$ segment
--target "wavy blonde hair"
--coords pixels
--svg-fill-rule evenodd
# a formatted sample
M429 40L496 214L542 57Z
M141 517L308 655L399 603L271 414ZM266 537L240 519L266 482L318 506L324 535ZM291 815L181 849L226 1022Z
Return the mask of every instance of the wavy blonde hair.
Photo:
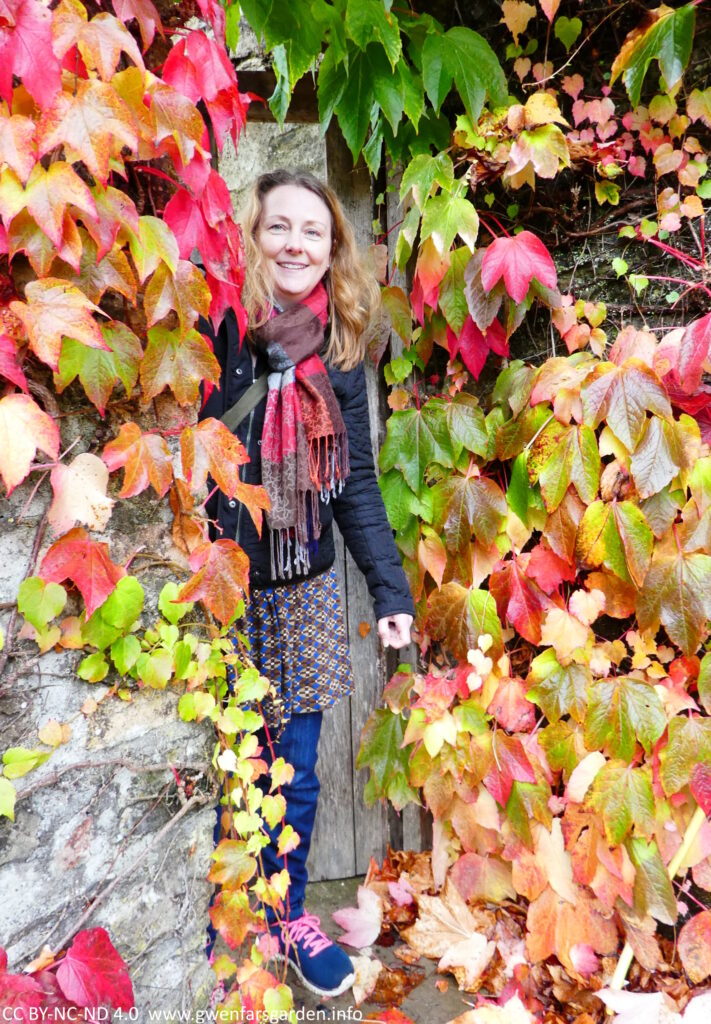
M374 275L357 249L353 229L332 189L307 171L276 170L262 175L254 183L239 218L243 234L245 254L245 275L241 299L247 313L249 330L254 330L265 323L274 304L274 298L269 274L256 238L263 210L264 197L274 188L289 185L307 189L323 201L331 214L332 234L331 265L324 278L329 298L330 333L324 358L332 365L343 370L352 369L362 361L369 340L375 328L376 315L380 306L380 292Z

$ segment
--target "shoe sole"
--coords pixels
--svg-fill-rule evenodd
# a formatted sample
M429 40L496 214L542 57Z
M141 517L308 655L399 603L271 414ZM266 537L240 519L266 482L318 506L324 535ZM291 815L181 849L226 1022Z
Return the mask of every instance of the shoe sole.
M277 962L284 962L286 959L288 967L294 970L304 987L312 993L319 996L328 997L335 997L342 994L352 987L355 980L355 972L348 974L337 988L330 990L320 988L308 981L304 976L298 964L281 953L277 953L271 958Z

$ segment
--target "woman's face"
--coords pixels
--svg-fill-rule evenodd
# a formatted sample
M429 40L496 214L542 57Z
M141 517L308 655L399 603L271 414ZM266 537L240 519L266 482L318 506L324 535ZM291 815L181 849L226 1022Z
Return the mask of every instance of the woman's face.
M282 305L294 304L306 298L324 275L329 266L332 246L332 219L329 209L322 199L308 189L295 185L281 185L268 192L263 199L262 213L256 235L256 241L265 259L275 298Z

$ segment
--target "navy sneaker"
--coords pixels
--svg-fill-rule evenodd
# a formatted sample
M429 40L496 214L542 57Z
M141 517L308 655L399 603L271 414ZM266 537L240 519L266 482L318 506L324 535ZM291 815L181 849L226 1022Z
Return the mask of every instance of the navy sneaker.
M316 995L328 997L338 996L349 989L354 982L355 974L352 962L348 955L329 938L321 928L319 917L305 912L295 920L274 925L270 929L279 941L280 950L273 958L279 961L286 960L295 971L306 988Z

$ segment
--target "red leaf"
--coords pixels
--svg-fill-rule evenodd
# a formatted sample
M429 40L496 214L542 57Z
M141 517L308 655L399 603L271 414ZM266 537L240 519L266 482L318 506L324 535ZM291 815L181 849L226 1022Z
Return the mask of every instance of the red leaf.
M8 1008L12 1011L8 1018L16 1024L34 1024L40 1018L36 1010L44 1004L44 993L42 987L32 978L22 975L14 975L6 974L3 970L0 974L0 1006L4 1013Z
M517 738L508 736L500 730L492 735L492 749L494 756L483 782L485 787L499 804L504 807L510 795L513 782L516 781L532 783L536 782L535 774L521 743Z
M502 276L508 293L517 303L523 302L533 277L548 288L556 288L557 278L556 269L548 249L531 231L522 231L516 236L495 239L486 250L482 262L482 283L486 292L490 291Z
M46 108L60 88L60 64L53 52L52 43L52 16L50 10L39 0L4 0L5 15L0 22L0 95L12 107L12 85L13 75L22 78L25 86L41 108Z
M163 29L158 11L151 0L113 0L113 5L116 15L124 24L131 20L135 19L138 23L141 35L144 51L152 44L156 29L163 35Z
M17 349L13 340L6 334L0 332L0 376L10 381L27 393L28 391L28 385L24 374L17 362Z
M510 732L530 732L535 724L535 706L525 697L529 687L522 679L515 677L504 677L499 682L495 693L487 708L488 713L492 715L503 728Z
M178 243L180 259L188 259L194 248L198 249L207 266L212 262L219 265L224 255L222 248L219 244L219 234L209 227L200 205L186 189L180 189L170 200L165 207L163 218L173 232Z
M38 574L47 582L61 583L68 578L77 586L85 602L87 618L105 601L115 588L119 580L126 574L124 568L115 564L109 557L107 544L92 541L85 529L77 526L53 544L45 555Z
M707 816L711 814L711 766L704 763L699 763L694 767L690 782L690 790L697 803L702 809Z
M561 606L561 602L550 597L531 579L521 569L521 559L513 559L500 564L489 579L489 590L496 602L499 617L509 621L525 639L532 643L539 644L541 637L541 623L546 612L552 607Z
M243 549L232 540L222 539L211 543L207 543L196 549L190 559L191 569L196 570L191 578L181 589L178 596L180 602L201 600L222 624L227 623L234 615L237 603L248 592L249 578L248 574L249 560Z
M164 65L162 78L181 92L195 104L200 100L215 100L220 91L236 86L236 76L225 49L201 31L193 31L184 39L179 41L172 49Z
M79 933L57 969L57 978L65 996L81 1007L96 1008L107 1005L119 1010L131 1010L134 1006L133 990L126 965L115 949L105 929L97 927Z
M550 594L558 588L563 581L571 582L575 581L576 575L575 567L557 555L544 544L540 543L530 551L530 557L526 570L526 575L535 580L546 593Z

